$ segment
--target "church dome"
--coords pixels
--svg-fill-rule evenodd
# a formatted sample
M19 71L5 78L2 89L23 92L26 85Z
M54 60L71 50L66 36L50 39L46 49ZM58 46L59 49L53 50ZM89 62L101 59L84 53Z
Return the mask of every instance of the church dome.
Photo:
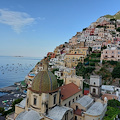
M55 76L52 72L48 71L48 66L45 62L45 64L43 64L43 71L40 71L35 77L32 84L32 89L31 87L32 91L39 93L48 93L54 91L58 88L57 81L56 77Z

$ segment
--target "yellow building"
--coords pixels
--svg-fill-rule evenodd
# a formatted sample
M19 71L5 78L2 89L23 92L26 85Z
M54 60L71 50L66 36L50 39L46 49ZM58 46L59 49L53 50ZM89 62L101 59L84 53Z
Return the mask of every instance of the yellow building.
M71 107L73 108L74 112L74 119L77 120L102 120L104 116L107 109L107 98L103 99L105 100L103 102L100 97L101 95L101 76L93 75L91 75L90 78L90 94L88 95L84 95L84 96L80 98L76 101L75 102ZM98 98L94 96L99 96Z
M48 65L46 61L44 61L43 66L43 70L38 73L35 77L32 84L32 87L28 88L27 91L27 98L25 99L20 103L15 106L15 117L14 115L15 120L56 120L54 119L61 120L72 120L73 118L73 110L70 108L64 106L60 106L61 104L61 97L60 99L61 90L58 88L57 81L56 77L54 76L52 72L48 71ZM66 90L63 90L63 94L64 92Z
M107 24L107 29L108 31L112 31L113 30L114 32L115 28L115 25L111 24Z
M54 50L55 55L59 55L60 54L60 50L58 45Z
M66 54L64 59L65 65L65 67L70 67L68 68L76 67L79 62L83 62L82 63L84 62L84 58L85 58L84 54Z
M63 76L65 79L65 76L76 75L76 70L73 68L67 68L65 67L63 72Z
M64 85L60 87L61 95L61 105L64 106L71 107L71 105L83 95L82 93L82 89L80 89L77 85L73 83L69 83L69 84Z
M86 55L87 57L88 51L88 47L79 47L81 48L72 49L68 52L71 54L83 54L85 58Z
M84 80L82 76L70 75L66 75L68 76L65 76L64 80L64 84L74 83L75 84L81 89L83 89L83 82Z

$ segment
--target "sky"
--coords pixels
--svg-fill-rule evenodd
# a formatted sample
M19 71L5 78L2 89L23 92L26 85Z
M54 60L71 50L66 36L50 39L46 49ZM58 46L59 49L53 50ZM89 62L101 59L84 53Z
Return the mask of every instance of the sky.
M99 17L109 14L113 15L119 11L120 11L120 0L0 0L0 55L7 56L25 56L38 57L42 57L46 56L48 52L53 52L56 46L57 46L64 43L65 42L69 42L69 38L70 39L78 32L82 31L83 28L88 27L91 23L96 21Z

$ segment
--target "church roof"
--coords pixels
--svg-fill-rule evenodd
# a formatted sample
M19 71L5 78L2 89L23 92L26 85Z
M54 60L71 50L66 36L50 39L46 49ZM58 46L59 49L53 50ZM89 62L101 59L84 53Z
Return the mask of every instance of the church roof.
M15 105L22 108L25 108L26 102L26 98L24 99L18 104Z
M92 102L93 104L93 99L87 95L84 96L76 101L75 103L79 103L80 104L84 107L88 107Z
M72 83L70 83L65 85L64 85L60 87L61 91L61 95L62 95L61 99L64 100L68 98L81 91L83 90L79 89L79 88L76 84Z
M26 111L22 112L17 116L15 120L40 120L44 117L41 117L39 113L33 110L29 110L31 111Z
M68 107L63 106L61 107L57 106L55 107L49 111L47 116L45 116L53 120L62 120L62 119L66 112L70 110L71 112L72 110L72 109Z
M86 114L95 116L100 115L101 115L103 111L104 111L107 106L107 104L103 104L100 102L96 102L84 113Z
M32 86L30 89L35 92L38 93L48 93L54 91L58 88L57 81L57 80L54 74L51 72L47 70L45 71L40 71L35 77L33 81Z

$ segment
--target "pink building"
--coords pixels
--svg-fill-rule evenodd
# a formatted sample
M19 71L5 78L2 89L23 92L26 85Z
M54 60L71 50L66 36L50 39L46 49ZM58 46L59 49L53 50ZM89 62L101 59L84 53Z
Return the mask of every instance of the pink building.
M102 43L102 47L104 46L108 46L106 45L111 44L111 40L109 40L107 41Z
M111 61L111 60L116 61L120 61L120 49L116 47L110 47L108 48L103 50L101 54L101 63L102 61L102 60L106 60Z
M110 23L105 20L104 20L98 25L103 26L105 26Z
M120 38L114 38L113 40L114 44L119 44L120 42Z
M77 36L73 36L69 41L69 45L76 45L77 43Z

